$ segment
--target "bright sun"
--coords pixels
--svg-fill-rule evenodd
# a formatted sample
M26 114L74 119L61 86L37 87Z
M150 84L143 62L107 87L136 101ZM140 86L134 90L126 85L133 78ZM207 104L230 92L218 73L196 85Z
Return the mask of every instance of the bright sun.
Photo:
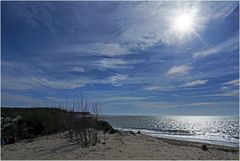
M175 28L181 32L187 32L192 30L194 24L194 20L192 16L191 15L183 14L184 15L179 15L179 17L176 17L174 25Z
M196 34L196 30L198 29L199 25L199 17L197 13L198 13L197 8L193 7L191 8L185 7L187 8L183 8L180 10L176 10L169 19L171 23L170 25L171 31L177 35L180 39L186 36L190 36L192 33Z

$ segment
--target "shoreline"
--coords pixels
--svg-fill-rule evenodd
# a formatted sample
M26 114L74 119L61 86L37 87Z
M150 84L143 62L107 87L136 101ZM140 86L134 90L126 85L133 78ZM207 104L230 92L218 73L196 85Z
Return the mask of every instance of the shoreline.
M152 136L144 134L140 134L147 137L152 137L167 143L181 146L199 147L201 147L203 145L207 145L207 147L209 147L224 151L229 152L236 152L238 151L240 147L236 147L224 145L220 145L211 143L199 142L195 141L183 140L171 138L160 137Z
M214 145L210 144L206 144L209 150L204 152L201 148L203 144L195 142L183 141L163 138L159 138L142 134L138 134L134 135L129 132L124 132L120 131L119 133L111 134L107 134L105 140L105 144L99 143L94 146L83 148L76 143L70 142L63 138L63 133L39 137L32 140L23 140L14 144L2 146L1 152L2 152L2 160L9 159L13 160L22 159L28 159L32 160L37 159L62 159L66 160L70 159L74 160L75 159L79 160L80 159L102 160L106 159L110 160L119 159L142 159L149 160L147 159L168 160L193 160L197 159L206 160L204 159L213 160L238 160L239 156L239 148L224 146Z
M239 147L235 147L231 146L223 145L214 144L194 141L183 140L177 139L164 138L156 137L157 138L160 140L167 142L171 144L186 146L191 146L198 147L203 145L203 144L208 146L209 147L214 148L225 151L229 152L229 151L233 152L238 151Z
M215 140L202 139L198 138L184 137L184 135L179 135L163 134L152 134L148 132L144 132L144 130L140 129L129 129L119 128L113 127L120 131L132 131L136 133L139 131L144 135L159 138L173 140L180 141L193 142L202 144L206 144L220 146L224 146L236 148L239 148L240 146L239 142L229 142L225 141Z

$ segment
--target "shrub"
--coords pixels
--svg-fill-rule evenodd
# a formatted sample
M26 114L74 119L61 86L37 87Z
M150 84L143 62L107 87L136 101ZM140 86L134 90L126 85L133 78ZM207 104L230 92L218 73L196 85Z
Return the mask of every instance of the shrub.
M66 136L67 140L76 142L80 144L85 147L91 145L96 145L100 140L102 131L104 134L104 140L106 132L112 133L116 132L108 122L104 121L102 117L101 112L100 104L96 103L89 103L82 99L76 103L69 104L58 108L1 108L1 117L2 126L1 130L3 138L7 138L13 136L17 137L17 140L32 138L38 136L60 132L68 131L68 134Z
M111 125L107 122L102 120L98 121L97 122L97 129L99 130L103 130L101 131L107 132L113 129Z
M65 131L66 129L67 128L63 126L62 114L67 112L56 108L1 108L1 112L2 120L1 122L2 126L1 130L2 134L1 136L5 138L8 137L12 136L16 136L18 141L19 140L30 138L33 138L40 135L51 134L51 133Z
M100 130L98 127L98 121L100 121L100 105L97 103L90 104L86 101L84 102L82 98L81 101L78 101L78 106L74 103L70 106L64 108L68 111L68 115L69 116L65 117L69 131L67 137L68 140L76 142L80 144L84 147L91 145L95 145L96 143L100 141L100 139L99 134Z

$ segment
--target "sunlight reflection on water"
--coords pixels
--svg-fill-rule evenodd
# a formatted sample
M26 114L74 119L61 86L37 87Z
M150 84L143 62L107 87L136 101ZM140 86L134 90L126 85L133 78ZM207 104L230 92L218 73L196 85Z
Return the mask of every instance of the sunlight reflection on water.
M135 131L140 130L144 133L150 135L161 137L167 137L182 138L190 140L195 139L193 140L210 141L213 143L220 143L232 146L238 146L239 138L239 117L221 116L160 116L106 116L105 119L111 123L115 128L119 128L125 130L131 130Z

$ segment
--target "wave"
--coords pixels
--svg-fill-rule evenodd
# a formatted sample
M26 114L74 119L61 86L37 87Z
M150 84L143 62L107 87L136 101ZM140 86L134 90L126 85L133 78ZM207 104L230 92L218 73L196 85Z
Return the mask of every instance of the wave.
M147 130L154 131L166 134L177 135L194 135L196 134L192 131L181 130L169 129L160 129L146 128L134 128L134 127L130 129L135 130Z
M151 136L156 137L172 139L189 141L205 143L220 145L235 147L239 147L239 136L237 140L235 137L232 137L232 139L227 136L223 136L222 134L210 133L195 133L191 131L178 130L164 129L158 129L138 128L116 128L116 129L124 131L132 131L134 132L141 131L142 134Z

